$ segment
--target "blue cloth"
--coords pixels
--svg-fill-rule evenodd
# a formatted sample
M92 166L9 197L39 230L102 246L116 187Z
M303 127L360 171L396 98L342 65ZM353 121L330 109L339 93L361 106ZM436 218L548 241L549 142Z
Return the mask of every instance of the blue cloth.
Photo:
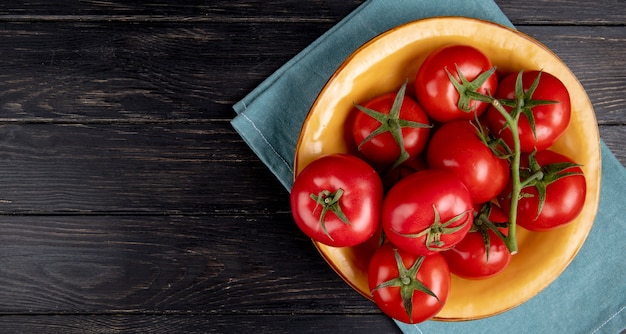
M231 122L234 128L287 189L291 190L295 147L302 124L317 95L338 66L356 49L375 36L395 26L422 18L437 16L465 16L488 20L512 27L511 23L492 0L436 0L369 0L362 5L273 74L247 96L232 107L238 115ZM626 195L626 170L602 142L602 178L600 208L591 233L577 256L559 278L539 294L524 304L502 314L486 319L454 323L429 321L416 325L397 324L406 333L569 333L618 333L626 328L626 270L624 256L626 221L620 216ZM306 72L306 80L301 79Z

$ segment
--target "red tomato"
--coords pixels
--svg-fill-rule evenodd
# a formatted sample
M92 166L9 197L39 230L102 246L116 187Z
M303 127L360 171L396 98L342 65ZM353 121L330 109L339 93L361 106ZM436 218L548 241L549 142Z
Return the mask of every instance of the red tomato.
M446 122L457 119L474 119L476 115L481 115L486 109L489 104L470 99L460 94L450 78L449 74L453 76L457 83L467 82L464 89L480 93L484 95L490 95L497 90L498 80L495 71L487 73L493 66L489 59L479 50L470 46L462 45L453 45L440 48L428 55L417 71L415 85L417 99L430 118L440 122ZM465 80L460 80L459 71L463 76ZM459 104L464 105L463 109L459 109Z
M428 169L408 176L401 180L390 189L383 203L382 219L383 229L388 240L405 251L418 255L426 255L451 248L465 236L471 227L473 218L472 198L467 188L452 172L440 170Z
M496 197L504 188L508 181L510 172L508 161L504 158L498 158L487 145L480 139L478 129L467 120L460 120L447 123L437 130L429 142L427 153L427 162L430 168L441 169L453 172L466 186L470 192L474 203L484 203Z
M539 74L540 76L538 85L532 94L532 96L526 96L524 103L526 111L520 115L518 127L521 148L522 152L530 153L535 150L539 151L547 149L565 132L569 124L571 115L570 97L566 87L558 78L546 72L528 71L522 73L522 80L524 92L529 95L529 89ZM503 139L513 149L513 139L510 129L505 127L506 122L504 118L495 107L490 107L486 114L487 124L493 134ZM495 97L499 99L515 99L515 90L518 73L513 73L504 78L499 85ZM557 103L539 105L533 106L533 100L556 101ZM534 121L536 137L533 133L531 125L525 113L532 114ZM506 111L511 112L511 107L505 107Z
M586 185L585 178L581 169L575 165L571 159L553 151L545 150L536 153L535 157L537 165L533 166L531 155L522 155L521 179L525 180L539 172L543 175L530 185L522 188L521 192L523 196L519 199L517 211L517 224L531 231L544 231L551 230L570 223L581 212L584 205L586 194ZM500 203L507 213L510 209L512 182L509 183L500 197ZM545 200L540 194L545 192Z
M478 211L474 220L474 225L472 229L464 238L461 242L451 249L441 253L448 263L451 273L466 279L484 279L492 277L504 270L510 262L512 256L502 238L496 234L495 230L506 231L506 228L499 229L495 224L508 222L508 217L496 206L488 203L483 206L487 208L487 212Z
M370 262L368 272L368 282L374 301L383 312L395 319L405 323L418 323L429 319L436 315L443 307L447 300L450 288L450 273L447 265L440 253L426 256L416 256L397 249L391 244L387 243L375 252Z
M293 216L296 223L305 234L317 241L334 247L352 246L364 242L374 234L380 224L380 216L383 194L382 182L374 169L364 161L354 156L343 154L335 154L321 157L310 163L296 178L290 195L290 202Z
M415 100L405 95L406 84L398 92L386 94L369 101L361 106L357 106L352 132L354 140L360 151L371 165L378 169L388 168L401 158L405 160L422 152L426 146L430 131L429 118ZM402 151L406 152L407 156L401 157Z

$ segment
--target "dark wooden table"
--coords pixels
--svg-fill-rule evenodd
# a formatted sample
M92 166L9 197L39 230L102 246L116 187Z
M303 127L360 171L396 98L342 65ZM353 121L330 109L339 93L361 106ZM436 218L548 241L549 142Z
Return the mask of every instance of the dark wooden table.
M62 1L1 2L0 7L0 332L101 333L106 332L179 333L206 332L348 332L389 333L399 330L379 309L348 287L326 264L291 220L287 193L229 125L235 114L230 107L279 67L358 6L362 1L275 0L271 1ZM589 1L496 1L519 29L549 46L567 63L586 88L596 110L601 136L623 164L626 160L626 2L619 0Z

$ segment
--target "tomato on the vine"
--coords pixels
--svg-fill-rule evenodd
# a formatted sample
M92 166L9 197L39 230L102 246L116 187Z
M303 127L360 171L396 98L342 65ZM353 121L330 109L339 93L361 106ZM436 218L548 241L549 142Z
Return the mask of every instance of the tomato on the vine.
M426 255L451 248L463 239L471 227L473 218L472 213L473 209L471 196L467 188L453 173L441 170L427 169L410 175L402 179L391 188L384 199L382 213L382 223L386 238L403 250L418 255Z
M492 277L503 271L509 264L512 256L503 240L504 234L508 228L497 226L502 224L506 225L508 218L499 207L490 203L486 203L475 212L474 225L470 231L461 242L451 249L441 253L448 263L451 273L466 279L484 279Z
M335 247L353 246L366 241L375 233L380 225L380 217L383 195L382 183L376 171L364 161L355 156L344 154L333 154L318 158L305 167L295 179L290 196L290 202L293 216L296 223L305 234L317 241Z
M356 114L354 118L352 131L353 139L359 150L370 164L379 170L394 167L410 158L417 156L426 146L430 131L429 119L426 114L415 100L405 95L406 89L406 83L395 93L388 93L368 101L361 105L356 105Z
M479 131L478 125L474 125L468 120L459 120L443 124L432 136L427 149L427 162L430 168L444 169L453 172L465 184L472 196L474 203L484 203L494 198L503 190L509 179L510 171L507 159L496 155L480 136L487 137L483 132Z
M569 158L561 154L548 150L543 150L535 154L523 155L520 172L522 182L526 185L522 188L517 210L517 224L531 231L547 231L568 224L582 211L586 196L586 182L582 169ZM510 210L512 185L510 181L500 197L500 203L505 211Z
M439 253L426 256L419 256L408 253L396 248L393 244L387 243L375 252L370 262L368 270L368 283L374 301L383 312L395 319L405 323L418 323L429 319L436 315L443 307L447 300L450 288L450 274L447 263Z
M483 113L488 106L486 103L470 99L462 93L467 90L482 94L489 95L496 91L498 84L497 74L488 57L476 48L466 45L452 45L442 47L429 54L419 68L416 75L415 85L417 100L431 118L439 122L446 122L457 119L473 119Z
M518 127L521 151L527 153L544 150L551 146L566 130L569 124L571 116L571 108L569 92L563 83L556 77L550 73L538 71L524 71L521 77L521 86L524 95L522 111L519 120ZM489 128L494 135L501 138L512 148L513 144L513 138L510 129L506 123L505 119L496 108L490 107L486 113L486 120ZM516 92L521 87L516 87L518 83L518 73L511 73L500 82L494 98L516 102ZM539 75L538 85L533 86L533 84ZM505 105L505 110L510 112L512 108Z

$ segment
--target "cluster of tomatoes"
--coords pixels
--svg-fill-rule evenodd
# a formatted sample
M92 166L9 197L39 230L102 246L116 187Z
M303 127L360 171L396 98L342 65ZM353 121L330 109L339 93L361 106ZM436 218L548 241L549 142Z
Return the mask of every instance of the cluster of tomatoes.
M359 154L335 154L323 156L312 162L296 177L290 199L294 219L303 232L316 241L335 247L350 247L375 240L376 250L369 262L368 280L373 299L382 310L393 318L408 323L417 323L433 317L443 308L449 294L451 273L467 279L485 279L503 271L511 259L511 212L516 212L515 223L531 231L545 231L567 224L580 213L585 199L586 185L582 170L569 158L548 149L568 127L571 111L568 91L559 79L545 72L531 71L509 74L499 73L482 52L468 45L451 45L433 51L421 64L412 83L406 83L396 92L391 92L355 106L351 123L353 143Z

